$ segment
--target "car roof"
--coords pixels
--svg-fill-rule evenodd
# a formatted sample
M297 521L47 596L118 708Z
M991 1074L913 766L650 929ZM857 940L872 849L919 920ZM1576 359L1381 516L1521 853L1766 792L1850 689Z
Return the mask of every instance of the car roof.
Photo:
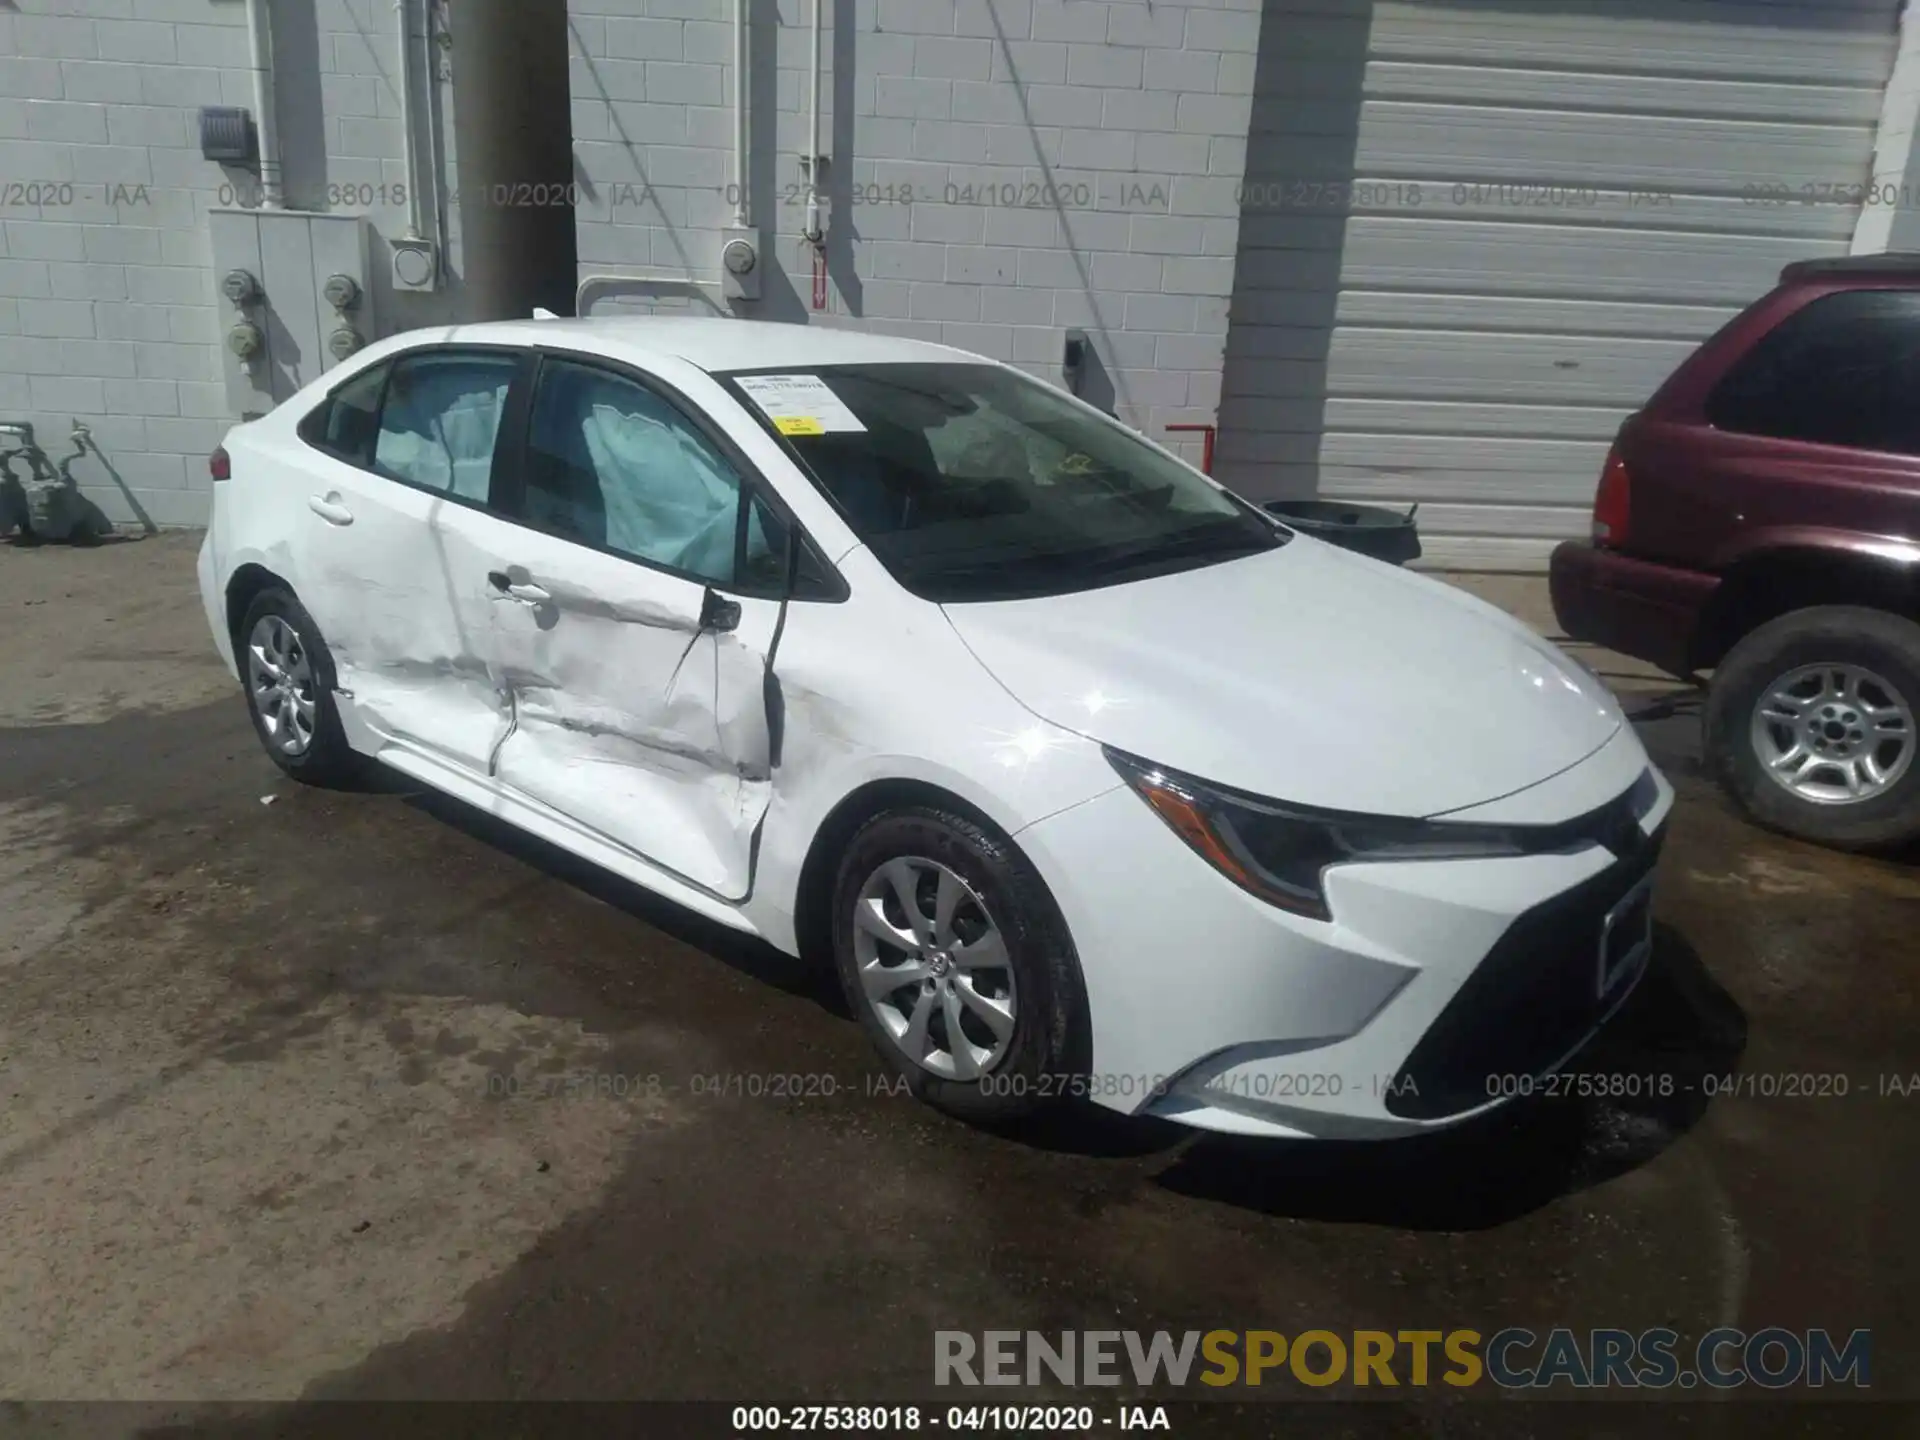
M553 346L603 354L644 364L647 360L672 356L710 372L851 364L976 361L980 358L947 346L848 329L819 325L698 317L634 316L489 322L458 327L445 336L443 343L476 342L522 346Z
M1785 267L1779 279L1782 284L1840 278L1870 277L1920 281L1920 253L1892 253L1823 258L1796 262Z

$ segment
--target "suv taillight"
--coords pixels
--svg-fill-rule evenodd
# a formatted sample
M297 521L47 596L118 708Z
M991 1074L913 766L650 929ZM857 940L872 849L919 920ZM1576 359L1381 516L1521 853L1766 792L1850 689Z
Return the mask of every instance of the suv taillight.
M1630 511L1630 477L1628 469L1616 446L1610 449L1597 491L1592 513L1592 540L1597 545L1614 548L1623 545L1627 537Z
M227 451L222 447L216 449L209 458L209 470L212 480L218 482L229 480L231 475L231 462Z

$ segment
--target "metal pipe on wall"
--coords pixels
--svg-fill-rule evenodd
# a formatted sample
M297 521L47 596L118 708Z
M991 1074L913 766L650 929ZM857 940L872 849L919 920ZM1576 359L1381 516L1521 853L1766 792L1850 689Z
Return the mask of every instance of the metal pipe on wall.
M261 189L260 208L270 210L284 209L283 177L278 138L269 0L247 0L246 15L252 77L252 93Z
M423 100L425 105L429 145L427 160L433 195L433 238L440 249L439 264L447 264L447 192L444 148L440 122L441 102L440 88L442 79L436 41L440 38L441 13L438 0L425 0L422 43L425 63Z
M422 239L422 213L419 157L414 119L414 96L410 0L393 0L396 20L398 66L397 76L400 107L408 209L406 238L416 240Z
M728 314L720 299L721 286L715 282L699 281L676 275L614 274L591 274L581 280L576 291L575 310L578 317L587 317L599 300L621 294L639 294L651 296L675 296L701 301L720 316Z
M734 0L734 85L735 161L734 166L735 196L734 227L747 230L751 224L751 208L748 192L749 179L747 174L749 139L748 113L750 36L747 13L752 0Z
M806 158L808 186L804 235L809 242L819 246L823 238L822 220L820 207L822 51L822 13L826 0L813 0L811 42L811 85L808 153Z

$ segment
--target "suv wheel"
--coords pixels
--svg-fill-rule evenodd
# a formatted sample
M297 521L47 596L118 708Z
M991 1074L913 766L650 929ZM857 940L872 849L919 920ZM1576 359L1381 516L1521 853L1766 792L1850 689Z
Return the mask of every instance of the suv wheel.
M915 1095L960 1118L991 1123L1015 1119L1075 1090L1084 1054L1085 1008L1076 955L1053 900L1029 862L1004 838L957 814L919 807L882 814L855 835L840 865L834 893L834 956L846 997L874 1044Z
M1875 848L1920 836L1920 765L1916 765L1916 714L1920 714L1920 625L1886 611L1833 605L1799 610L1768 623L1739 641L1716 671L1705 716L1707 758L1731 797L1757 820L1787 833L1841 848Z

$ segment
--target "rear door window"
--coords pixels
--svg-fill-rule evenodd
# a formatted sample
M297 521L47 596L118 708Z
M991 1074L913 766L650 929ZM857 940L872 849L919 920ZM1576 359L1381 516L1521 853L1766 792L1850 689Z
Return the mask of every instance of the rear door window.
M1835 294L1810 303L1769 333L1726 375L1707 402L1708 420L1717 428L1735 433L1920 456L1920 292L1861 290Z
M430 351L413 353L395 360L382 407L372 469L385 477L482 505L488 501L495 445L508 392L520 362L516 352Z

